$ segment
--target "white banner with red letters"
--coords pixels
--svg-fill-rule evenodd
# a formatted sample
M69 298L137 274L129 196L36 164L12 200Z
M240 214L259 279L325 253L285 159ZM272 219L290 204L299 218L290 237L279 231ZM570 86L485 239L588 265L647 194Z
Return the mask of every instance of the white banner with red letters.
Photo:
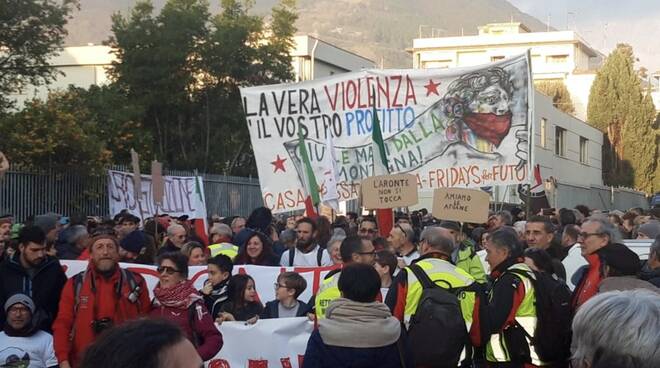
M299 367L304 354L308 338L314 326L306 317L259 320L255 325L247 325L242 322L227 322L219 326L224 342L222 350L206 364L211 368L246 367L250 368L289 367ZM275 299L274 285L279 274L286 271L295 271L305 278L308 286L298 299L308 301L319 286L321 280L333 267L308 268L296 267L273 267L246 265L234 266L233 274L248 274L254 278L259 299L263 304ZM141 274L145 279L152 299L153 291L158 282L157 266L121 263L122 267ZM207 278L207 266L194 266L189 268L189 276L197 289L201 289ZM60 261L68 278L86 269L88 261Z
M488 64L470 67L445 69L373 69L337 74L329 77L292 84L261 85L240 88L244 111L256 162L265 206L277 213L304 208L303 164L299 150L299 132L304 138L310 163L322 194L327 193L330 185L335 186L340 201L358 198L362 180L373 175L372 129L375 123L380 125L390 173L408 173L416 176L418 189L425 190L447 187L477 187L527 183L528 139L531 134L532 83L529 57L525 54ZM328 170L327 157L332 148L338 177L328 182L324 173ZM333 147L325 143L328 137L332 137Z

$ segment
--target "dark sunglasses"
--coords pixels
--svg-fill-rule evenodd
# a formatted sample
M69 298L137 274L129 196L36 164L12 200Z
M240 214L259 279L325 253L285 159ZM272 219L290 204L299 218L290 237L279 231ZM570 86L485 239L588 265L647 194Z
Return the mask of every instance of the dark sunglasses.
M166 266L160 266L157 268L157 272L161 275L164 271L167 275L172 275L176 273L178 273L182 272L172 267Z
M363 233L369 233L374 234L378 232L378 230L376 229L367 229L364 228L360 229L360 232Z

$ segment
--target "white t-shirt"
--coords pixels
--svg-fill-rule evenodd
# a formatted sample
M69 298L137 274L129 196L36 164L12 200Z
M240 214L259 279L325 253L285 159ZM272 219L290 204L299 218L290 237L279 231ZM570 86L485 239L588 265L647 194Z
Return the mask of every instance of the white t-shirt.
M308 253L303 253L297 248L295 248L295 252L293 266L302 267L318 267L317 258L317 253L320 246L316 245L314 249ZM331 266L333 263L330 256L326 249L322 250L321 266ZM288 250L283 253L281 257L280 264L285 267L289 267L289 254L290 250Z
M14 367L43 368L57 366L58 362L55 356L53 345L53 339L52 335L43 331L39 331L33 335L28 337L13 337L9 336L4 332L0 332L0 367Z

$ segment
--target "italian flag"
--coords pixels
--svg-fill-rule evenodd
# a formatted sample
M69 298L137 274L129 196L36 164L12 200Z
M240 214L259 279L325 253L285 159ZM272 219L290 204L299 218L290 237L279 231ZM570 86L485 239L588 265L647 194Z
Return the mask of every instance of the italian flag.
M195 232L199 238L203 241L205 245L209 246L209 240L207 232L208 226L206 218L197 218L193 220L194 224ZM195 194L199 196L200 202L204 203L200 182L200 178L195 172Z
M320 202L319 189L314 172L312 168L307 149L301 129L298 130L298 147L303 166L302 174L303 186L307 195L305 201L305 209L308 217L314 218L319 217L316 208Z
M373 167L373 176L390 174L386 150L376 109L375 90L371 91L373 96L372 111L372 145ZM388 236L394 224L394 218L392 209L376 209L376 216L380 235L384 238Z

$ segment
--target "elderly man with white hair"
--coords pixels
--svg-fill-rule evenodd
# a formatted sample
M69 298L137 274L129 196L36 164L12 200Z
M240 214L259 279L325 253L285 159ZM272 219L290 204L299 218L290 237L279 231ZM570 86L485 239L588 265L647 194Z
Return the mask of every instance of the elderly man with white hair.
M644 290L621 291L616 291L604 293L592 298L580 307L573 321L573 339L574 351L572 355L573 367L596 368L612 367L623 368L651 368L660 367L660 316L660 295Z
M187 242L187 238L186 229L182 225L176 224L171 224L167 229L167 235L165 244L158 250L159 257L161 254L175 252L180 252L183 245Z

